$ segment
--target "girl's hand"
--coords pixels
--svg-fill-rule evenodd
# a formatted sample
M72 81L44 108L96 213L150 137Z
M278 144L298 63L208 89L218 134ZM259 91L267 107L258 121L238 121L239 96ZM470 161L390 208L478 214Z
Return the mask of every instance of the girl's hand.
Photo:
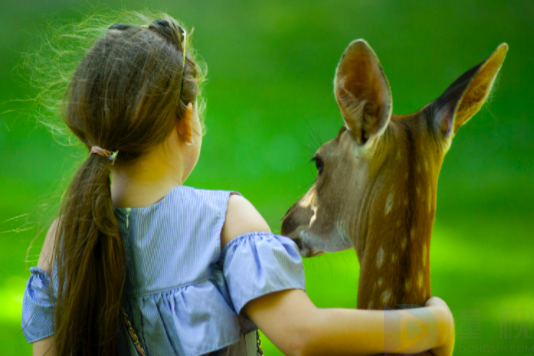
M432 349L431 352L436 356L450 356L453 354L455 338L455 332L453 315L445 301L438 297L435 296L428 299L425 304L425 307L431 307L438 308L440 311L438 318L438 343L439 347Z

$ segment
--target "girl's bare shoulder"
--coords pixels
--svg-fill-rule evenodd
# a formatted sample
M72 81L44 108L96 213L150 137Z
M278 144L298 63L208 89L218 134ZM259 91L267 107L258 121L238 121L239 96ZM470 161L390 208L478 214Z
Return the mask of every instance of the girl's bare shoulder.
M240 195L236 194L230 194L225 220L221 233L221 246L223 247L234 238L239 236L248 232L254 232L258 231L263 232L271 232L270 228L265 220L257 210L247 199Z

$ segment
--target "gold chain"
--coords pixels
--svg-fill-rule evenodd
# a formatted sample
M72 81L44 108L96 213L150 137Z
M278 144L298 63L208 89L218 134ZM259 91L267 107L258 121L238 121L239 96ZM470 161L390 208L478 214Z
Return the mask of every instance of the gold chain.
M257 356L263 356L263 351L261 347L261 342L258 329L257 331L256 329L256 333L257 349Z
M140 356L144 356L146 355L144 350L140 342L138 337L135 332L134 328L133 328L125 311L124 308L120 308L122 309L123 316L123 320L129 333L133 343L137 351Z

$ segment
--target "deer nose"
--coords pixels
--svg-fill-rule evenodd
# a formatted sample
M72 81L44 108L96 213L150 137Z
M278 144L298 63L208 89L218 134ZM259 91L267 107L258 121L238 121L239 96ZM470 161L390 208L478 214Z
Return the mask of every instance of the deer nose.
M288 236L295 227L294 224L291 223L290 219L286 219L287 215L288 216L287 212L286 214L282 220L281 229L281 234L285 236Z
M288 216L298 202L298 201L296 202L290 207L282 218L282 221Z
M282 235L288 236L297 226L298 224L295 223L293 218L291 214L293 212L297 202L291 206L285 214L282 219L281 231Z
M300 237L298 237L292 240L296 243L296 244L300 252L301 250L302 252L303 247L302 245L302 241Z
M285 215L282 221L281 227L281 231L282 235L287 236L289 236L298 226L299 225L297 221L295 221L294 215L288 214Z

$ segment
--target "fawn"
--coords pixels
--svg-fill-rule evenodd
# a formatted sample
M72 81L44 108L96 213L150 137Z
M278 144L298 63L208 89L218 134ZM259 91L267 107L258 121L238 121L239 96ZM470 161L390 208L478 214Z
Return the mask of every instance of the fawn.
M344 123L336 137L322 145L313 157L318 171L316 181L306 194L292 206L283 218L281 233L295 240L303 257L355 248L360 265L357 307L361 309L384 309L386 305L394 309L398 304L422 306L431 295L429 249L435 210L438 175L444 158L458 129L480 109L489 94L509 47L504 42L484 61L464 73L438 98L414 113L406 115L392 115L392 101L390 87L376 54L363 39L351 43L342 55L336 70L334 85L335 95Z

